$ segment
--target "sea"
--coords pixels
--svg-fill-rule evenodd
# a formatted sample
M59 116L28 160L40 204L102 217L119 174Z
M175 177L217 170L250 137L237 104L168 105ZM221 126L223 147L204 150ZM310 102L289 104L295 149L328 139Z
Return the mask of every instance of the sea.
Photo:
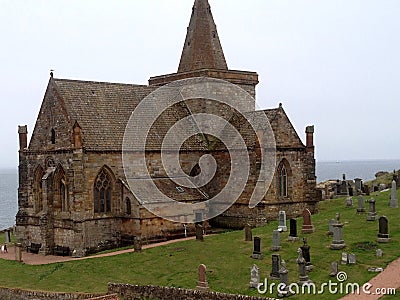
M364 182L375 178L375 174L379 171L383 171L392 172L400 169L400 159L395 160L383 160L343 161L317 161L316 168L317 182L320 182L331 179L342 179L343 174L345 174L347 179L361 178ZM17 192L18 186L18 175L16 169L0 169L0 230L12 227L15 223L15 218L18 208Z

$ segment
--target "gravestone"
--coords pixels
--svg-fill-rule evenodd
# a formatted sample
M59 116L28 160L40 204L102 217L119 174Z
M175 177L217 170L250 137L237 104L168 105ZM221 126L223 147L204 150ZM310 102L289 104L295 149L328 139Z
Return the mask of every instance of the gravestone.
M341 264L342 264L346 265L348 261L348 254L346 252L342 252L341 260Z
M287 231L286 220L286 212L284 211L279 211L279 217L278 230L286 232Z
M357 195L362 192L363 187L362 183L362 179L360 178L356 178L354 179L355 185L355 189L356 195Z
M382 258L383 257L383 253L382 249L377 249L376 252L376 257L378 258Z
M279 270L281 261L280 256L279 254L272 254L272 270L270 274L270 278L273 279L280 279Z
M383 216L379 218L379 231L378 235L377 242L381 243L385 243L390 242L389 232L388 227L388 218L385 216Z
M139 252L139 254L142 250L142 248L141 237L139 237L135 236L134 239L134 250L135 252Z
M297 220L295 219L290 219L290 231L288 239L288 241L296 241L298 240L297 229Z
M252 268L251 269L250 287L251 288L257 288L260 282L260 274L258 266L254 264Z
M379 191L379 188L377 184L375 182L373 185L373 192L375 192Z
M393 208L398 208L398 201L396 187L396 183L393 179L392 184L390 200L390 207Z
M289 281L288 270L286 266L286 263L283 259L281 262L281 266L279 270L280 283L281 287L278 294L278 297L286 297L290 295L289 288Z
M312 282L307 274L306 267L306 262L302 255L302 251L301 248L298 248L297 253L298 253L298 257L296 261L298 265L299 271L299 280L298 284L301 286L307 283L312 283Z
M309 209L305 208L303 211L302 216L303 214L303 220L302 233L305 234L312 233L316 230L315 229L311 222L311 211L310 213Z
M22 244L20 243L16 243L15 246L15 261L20 262L22 262Z
M373 198L372 197L369 201L369 211L366 220L369 221L373 221L377 220L376 205L375 199Z
M302 255L306 262L306 269L307 271L311 271L313 268L313 266L311 262L310 255L310 247L307 243L307 238L304 237L303 240L303 246L300 247L302 251Z
M273 244L271 248L272 251L279 251L281 249L280 242L280 231L278 230L273 230Z
M351 264L356 264L356 255L354 253L350 253L348 256L348 263Z
M204 241L203 230L203 226L199 224L196 224L195 227L196 236L196 240L203 241Z
M11 243L11 240L10 231L11 230L7 229L5 231L5 241L6 245L7 243Z
M363 192L368 196L370 196L370 189L368 185L363 185Z
M252 229L250 225L251 224L246 224L245 227L245 241L251 241L253 240L252 235Z
M334 261L336 262L332 262L331 265L331 271L329 275L329 276L333 277L337 276L338 272L338 262Z
M328 235L333 235L333 231L334 229L333 225L337 222L333 219L331 219L329 220L328 229Z
M353 207L353 201L352 197L347 197L346 200L346 207Z
M198 278L197 285L196 289L198 290L207 291L209 287L208 284L206 276L206 267L204 264L200 264L198 268Z
M340 213L336 213L336 222L337 223L333 224L333 240L330 246L330 249L337 250L345 248L346 246L343 239L343 234L342 229L343 231L343 225L340 221Z
M254 244L253 255L252 253L251 258L256 259L262 259L261 246L261 238L259 237L254 237Z
M358 202L357 213L360 213L365 212L365 204L364 197L361 195L359 195L358 198Z

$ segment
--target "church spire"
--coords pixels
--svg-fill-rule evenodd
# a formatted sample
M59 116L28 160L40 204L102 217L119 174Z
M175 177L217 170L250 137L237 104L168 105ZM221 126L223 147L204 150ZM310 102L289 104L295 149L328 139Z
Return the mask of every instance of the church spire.
M178 70L178 73L204 69L209 69L228 70L227 64L224 55L213 18L208 0L195 0L189 25L184 45Z

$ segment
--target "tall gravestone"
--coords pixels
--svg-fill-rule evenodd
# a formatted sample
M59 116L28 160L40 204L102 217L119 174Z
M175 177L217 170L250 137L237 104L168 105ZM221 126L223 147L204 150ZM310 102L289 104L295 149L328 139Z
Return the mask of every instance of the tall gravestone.
M361 213L365 212L365 204L364 197L361 195L359 195L358 198L358 202L357 213Z
M303 246L300 247L302 251L302 255L306 262L306 269L307 271L311 271L313 268L313 266L311 262L310 250L310 246L307 243L307 238L304 237L303 240Z
M245 241L251 241L253 240L252 235L252 229L250 225L251 224L246 224L245 227Z
M377 218L376 205L375 205L376 203L374 198L371 198L369 201L369 211L366 219L368 220L366 221L375 221Z
M336 261L334 262L332 262L331 265L331 271L329 275L332 277L337 276L338 272L338 262Z
M206 276L206 267L204 264L200 264L198 268L198 278L197 285L196 289L204 291L207 291L209 287L208 284Z
M286 218L286 212L284 211L279 211L278 229L278 230L286 232L287 231Z
M362 193L362 187L363 189L362 180L361 178L356 178L354 179L355 185L355 190L356 194L354 195L357 195L361 193Z
M273 230L273 244L271 248L272 251L279 251L281 249L280 242L280 231L278 230Z
M196 224L195 226L196 236L196 240L203 241L204 241L203 230L203 226L199 224Z
M288 270L286 266L286 263L283 259L281 262L281 266L279 270L280 283L281 287L279 293L278 292L278 297L286 297L290 295L289 281Z
M388 223L388 218L385 216L383 216L379 218L379 231L378 235L377 242L381 243L385 243L390 242L389 232Z
M261 246L261 238L259 237L254 237L254 247L253 252L251 256L251 258L256 259L262 259Z
M337 250L342 249L346 247L346 245L343 239L343 233L342 231L343 225L340 221L340 214L338 213L336 213L336 222L337 223L333 224L333 240L330 246L330 249Z
M254 264L252 268L251 267L250 284L250 288L257 288L260 282L260 274L258 266Z
M303 219L302 233L304 234L313 233L315 230L314 226L312 225L311 218L311 212L308 210L310 209L305 208L302 213Z
M273 279L280 279L279 272L280 265L281 261L280 256L279 254L272 254L272 270L270 274L270 278Z
M328 225L328 234L329 236L333 235L333 231L334 229L333 225L337 222L333 219L330 219Z
M296 241L298 240L297 229L297 220L295 219L290 219L290 232L288 237L288 241Z
M306 262L302 255L302 250L299 248L298 247L297 254L298 252L298 257L296 261L298 265L299 271L299 280L298 284L301 286L307 283L312 283L312 282L307 274L306 267Z
M390 206L392 208L398 208L398 202L396 186L396 183L393 179L391 189Z

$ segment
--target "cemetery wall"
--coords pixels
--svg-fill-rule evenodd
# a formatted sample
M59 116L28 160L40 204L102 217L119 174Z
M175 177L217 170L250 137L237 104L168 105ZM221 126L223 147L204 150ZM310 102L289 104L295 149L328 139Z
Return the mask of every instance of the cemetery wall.
M55 300L62 299L69 300L90 299L94 298L95 299L103 299L107 300L120 299L118 298L111 298L97 298L104 295L99 294L79 293L60 293L41 291L22 290L22 289L0 287L0 299L5 300L29 300L33 299L48 300ZM112 296L111 294L106 296Z

